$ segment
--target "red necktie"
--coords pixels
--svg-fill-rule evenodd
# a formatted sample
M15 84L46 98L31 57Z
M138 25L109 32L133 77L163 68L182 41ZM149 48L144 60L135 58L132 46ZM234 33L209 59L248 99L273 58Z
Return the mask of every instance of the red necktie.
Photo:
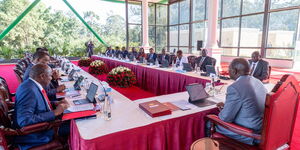
M45 90L43 89L42 88L42 93L44 97L48 104L50 110L53 110L51 103L47 95Z

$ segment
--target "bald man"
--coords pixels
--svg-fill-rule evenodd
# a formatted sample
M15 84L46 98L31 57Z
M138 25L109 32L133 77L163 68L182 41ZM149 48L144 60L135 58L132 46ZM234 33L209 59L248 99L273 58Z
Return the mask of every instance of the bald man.
M21 128L30 125L43 122L53 121L57 116L61 115L68 106L68 103L64 100L56 103L56 107L54 110L54 104L53 106L48 97L44 88L48 86L51 81L52 77L52 70L48 65L44 64L37 64L32 67L29 75L29 79L24 81L18 88L16 93L15 108L13 124L14 128ZM32 147L48 143L52 140L54 134L54 130L47 130L38 133L28 134L30 135L19 136L14 139L15 143L22 149L28 149Z
M196 59L196 63L199 68L200 66L200 70L204 71L205 73L206 71L206 65L213 65L213 58L207 55L207 51L206 49L202 49L201 54L201 56L197 58Z
M250 75L253 76L258 79L262 81L267 79L269 75L269 64L268 62L261 59L261 56L259 52L258 51L254 51L256 52L253 52L251 56L252 58L253 59L249 60L250 66Z
M229 86L228 85L225 104L220 103L216 105L222 110L219 114L219 118L224 121L232 123L251 129L255 132L260 133L262 126L262 120L264 111L264 107L267 91L263 85L262 82L252 76L248 75L250 70L248 61L242 58L235 58L231 63L229 67L229 72L231 79L236 81ZM232 132L220 126L217 126L217 132L244 143L252 145L260 143L257 141L252 138L246 137Z

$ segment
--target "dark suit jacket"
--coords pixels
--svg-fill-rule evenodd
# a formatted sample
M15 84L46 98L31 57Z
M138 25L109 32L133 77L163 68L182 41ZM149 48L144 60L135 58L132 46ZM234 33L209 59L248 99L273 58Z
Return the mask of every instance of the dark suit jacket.
M152 57L153 61L154 62L155 62L157 58L157 54L155 53L154 52ZM149 54L151 53L147 54L147 60L148 62L152 60L149 60L152 58L150 58L151 54Z
M47 107L47 103L44 98L39 88L33 81L29 79L23 82L18 88L16 93L15 108L15 112L14 117L13 124L15 128L22 128L22 127L42 122L53 121L55 118L54 112ZM53 129L45 131L28 135L16 137L14 141L23 149L27 149L33 146L40 145L47 143L51 141L54 134Z
M23 77L23 81L27 80L29 78L29 74L31 70L31 68L34 66L31 62L26 69Z
M162 62L163 55L162 54L158 56L158 59L160 65ZM168 60L170 63L170 57L167 53L165 56L165 60Z
M255 70L254 71L253 76L258 79L262 81L268 78L269 74L269 64L268 62L261 59L262 60L259 60ZM252 62L254 61L250 60L249 59L250 68L251 70Z
M206 71L206 65L213 65L213 61L211 60L214 59L208 56L207 55L203 62L201 66L200 65L200 70L204 71L205 73ZM202 56L201 56L197 58L196 59L196 63L199 67L200 63L200 62L202 58Z
M224 121L233 123L253 130L258 134L261 130L262 127L263 109L260 108L264 106L265 99L267 91L261 82L255 78L251 76L242 76L227 88L225 106L219 114L219 118ZM220 126L217 126L217 131L227 136L247 144L254 144L254 139L237 134L230 131Z

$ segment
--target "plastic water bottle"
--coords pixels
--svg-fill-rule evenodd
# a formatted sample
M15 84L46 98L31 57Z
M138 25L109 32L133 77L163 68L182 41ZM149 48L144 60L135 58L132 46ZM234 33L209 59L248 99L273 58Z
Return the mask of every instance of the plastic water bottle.
M104 109L103 107L104 118L106 121L111 120L111 110L110 101L109 101L107 96L105 96Z

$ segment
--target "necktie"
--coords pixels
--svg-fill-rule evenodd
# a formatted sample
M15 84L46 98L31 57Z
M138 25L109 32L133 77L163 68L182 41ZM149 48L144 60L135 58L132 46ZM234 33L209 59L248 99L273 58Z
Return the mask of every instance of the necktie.
M42 88L42 93L47 103L50 110L53 110L52 106L48 97L45 90L43 89Z
M205 57L202 57L200 61L199 66L201 67L205 59Z
M250 75L253 76L254 71L256 64L254 62L251 69Z

